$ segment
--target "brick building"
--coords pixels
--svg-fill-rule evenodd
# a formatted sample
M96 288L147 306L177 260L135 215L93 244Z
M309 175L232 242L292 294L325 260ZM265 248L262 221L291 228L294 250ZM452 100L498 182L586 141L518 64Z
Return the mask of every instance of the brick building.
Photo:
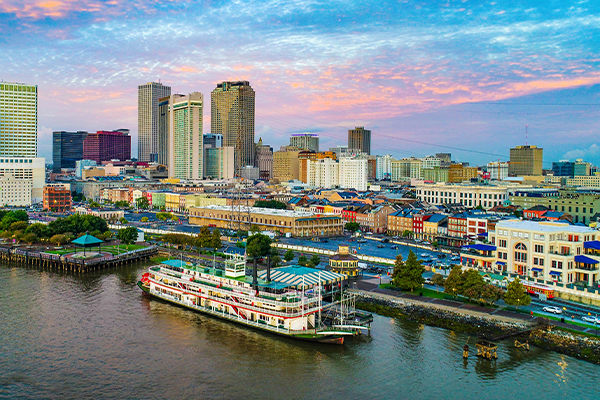
M100 164L104 161L108 161L116 159L123 161L131 158L131 136L129 136L129 130L118 130L116 131L100 131L88 134L83 143L83 159L93 160Z
M61 184L59 185L48 185L44 186L43 191L43 209L48 210L59 212L66 212L71 210L72 204L71 193L69 188Z

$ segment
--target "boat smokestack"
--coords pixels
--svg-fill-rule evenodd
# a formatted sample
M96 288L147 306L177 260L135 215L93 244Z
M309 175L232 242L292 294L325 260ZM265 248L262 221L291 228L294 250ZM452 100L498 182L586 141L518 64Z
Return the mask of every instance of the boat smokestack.
M258 286L257 267L257 259L255 258L253 258L253 282L252 284L254 289L257 290L258 290Z

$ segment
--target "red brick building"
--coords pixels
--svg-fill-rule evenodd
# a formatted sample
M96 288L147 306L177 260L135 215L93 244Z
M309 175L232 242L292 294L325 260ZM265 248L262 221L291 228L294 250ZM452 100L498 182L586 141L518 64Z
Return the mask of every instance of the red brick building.
M62 185L48 185L43 187L43 209L48 210L59 212L65 212L70 211L72 206L72 202L71 193L69 188Z
M128 130L120 130L116 131L99 131L95 133L89 133L84 142L83 155L83 159L95 160L99 165L104 161L109 161L114 159L123 161L131 158L131 137Z

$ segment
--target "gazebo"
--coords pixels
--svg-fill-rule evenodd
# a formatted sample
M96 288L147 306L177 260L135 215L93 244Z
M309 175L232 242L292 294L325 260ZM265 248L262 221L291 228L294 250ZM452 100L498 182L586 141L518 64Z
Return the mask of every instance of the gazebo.
M92 247L97 245L98 249L99 254L100 253L101 247L101 243L103 243L103 241L87 233L86 234L72 241L72 243L79 247L83 247L84 251L84 257L85 255L85 251L86 247Z

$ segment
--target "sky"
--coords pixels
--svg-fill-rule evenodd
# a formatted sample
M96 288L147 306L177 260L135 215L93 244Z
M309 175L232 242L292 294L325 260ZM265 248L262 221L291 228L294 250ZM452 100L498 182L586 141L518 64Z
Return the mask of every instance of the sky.
M196 1L162 0L0 0L0 80L36 84L39 88L39 155L51 160L51 131L131 129L134 156L137 152L137 85L159 80L177 93L203 92L205 100L204 133L210 132L210 93L220 81L248 80L256 93L256 137L278 149L293 133L312 132L320 135L321 149L347 144L347 130L360 125L372 131L372 154L391 154L397 157L420 156L450 151L454 160L478 164L507 159L511 146L529 144L544 148L544 167L550 168L552 160L581 158L600 165L600 2L559 0L498 1L374 0L356 1L276 0Z

